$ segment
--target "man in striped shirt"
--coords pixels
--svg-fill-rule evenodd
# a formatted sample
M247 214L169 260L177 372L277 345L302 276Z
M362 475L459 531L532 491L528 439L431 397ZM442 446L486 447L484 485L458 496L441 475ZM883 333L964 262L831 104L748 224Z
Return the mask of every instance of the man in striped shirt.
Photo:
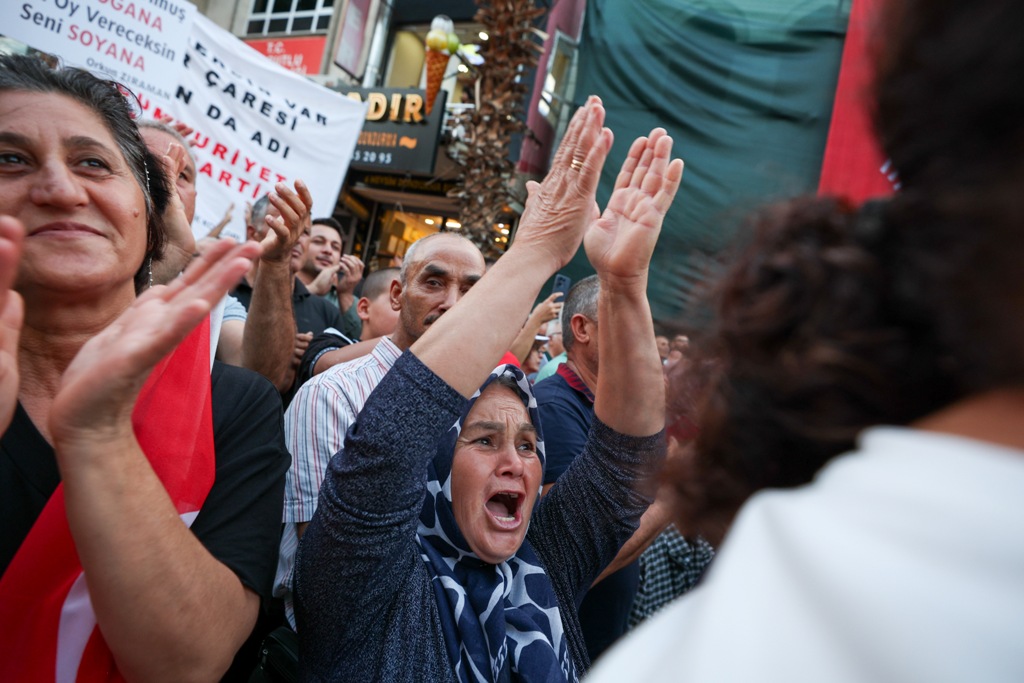
M292 465L287 474L283 518L284 527L274 595L283 598L288 622L295 628L292 594L292 575L297 544L316 509L318 493L331 457L342 452L346 432L355 421L368 396L399 357L427 328L456 303L485 272L484 259L479 249L464 237L451 233L435 233L414 243L407 251L398 280L391 284L391 307L399 312L398 326L392 335L383 338L369 355L337 365L314 377L299 389L285 415L286 444L292 456Z

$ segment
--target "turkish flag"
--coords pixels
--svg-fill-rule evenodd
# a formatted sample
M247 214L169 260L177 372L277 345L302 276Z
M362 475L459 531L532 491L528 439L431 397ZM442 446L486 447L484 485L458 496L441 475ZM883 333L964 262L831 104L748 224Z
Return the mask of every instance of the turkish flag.
M851 12L840 69L832 116L819 183L819 194L844 196L858 204L868 199L893 194L896 178L876 140L871 119L873 105L871 88L873 72L869 49L869 37L877 19L883 0L854 0Z

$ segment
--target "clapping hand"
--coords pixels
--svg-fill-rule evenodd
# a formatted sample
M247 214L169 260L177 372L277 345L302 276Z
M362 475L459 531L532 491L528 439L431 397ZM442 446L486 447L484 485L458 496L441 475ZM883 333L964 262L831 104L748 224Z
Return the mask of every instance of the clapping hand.
M279 217L267 214L265 221L270 229L262 241L264 261L285 262L289 260L292 248L307 231L313 202L309 190L303 181L296 180L294 193L285 183L278 183L275 187L275 192L270 194L270 202L280 213Z
M187 336L243 274L261 250L255 241L236 245L232 239L219 240L192 262L181 276L165 286L155 286L145 292L113 322L84 345L63 374L50 412L50 428L56 442L110 440L132 436L131 416L137 397L149 374L159 361Z
M599 214L595 199L599 176L613 140L611 131L603 127L604 111L599 98L592 96L575 114L553 160L550 171L541 183L527 182L528 198L513 247L520 248L534 248L537 258L551 259L550 271L554 272L569 261L578 249L585 227Z
M332 284L335 282L335 277L342 265L340 262L333 266L323 267L307 288L312 294L319 296L323 296L330 292Z
M681 159L671 160L672 140L663 129L657 128L647 137L638 138L631 147L616 181L615 187L604 212L589 228L584 238L584 244L588 258L602 279L615 278L624 281L641 280L645 290L648 268L664 218L673 200L682 178L683 163Z
M25 230L19 221L11 217L3 216L0 220L0 435L4 432L10 424L17 401L19 385L19 372L17 358L19 341L23 319L23 302L19 294L12 290L20 259Z
M340 294L351 294L362 279L364 268L363 262L356 256L349 254L341 255L339 266L336 288Z

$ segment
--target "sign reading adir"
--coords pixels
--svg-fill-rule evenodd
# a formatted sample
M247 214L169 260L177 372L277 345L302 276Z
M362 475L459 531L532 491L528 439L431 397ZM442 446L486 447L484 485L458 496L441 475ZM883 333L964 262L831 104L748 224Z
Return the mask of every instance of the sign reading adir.
M434 107L429 117L425 112L424 93L420 89L363 89L339 88L340 93L351 99L368 103L366 119L351 162L351 168L357 170L430 176L433 172L444 113L444 100Z

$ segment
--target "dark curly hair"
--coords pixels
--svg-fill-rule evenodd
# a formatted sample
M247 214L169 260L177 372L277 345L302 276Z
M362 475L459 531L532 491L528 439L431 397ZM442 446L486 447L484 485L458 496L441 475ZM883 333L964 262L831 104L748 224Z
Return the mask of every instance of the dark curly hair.
M876 111L878 133L904 187L893 199L857 208L836 198L803 198L768 208L753 220L751 241L719 281L714 296L717 318L711 331L709 352L720 362L701 410L695 460L685 476L676 476L684 532L714 534L727 526L742 503L758 489L804 485L830 459L854 447L857 433L875 424L906 425L974 392L1024 383L1024 275L1019 263L1024 255L1024 119L1020 118L1024 96L1019 80L1024 70L1024 44L1015 36L1024 19L1024 4L1013 0L905 0L888 7L884 48L877 58Z
M147 242L146 255L135 276L136 292L140 291L148 284L149 276L147 263L160 258L166 241L166 234L161 217L173 190L158 161L148 150L133 119L132 109L127 98L131 96L130 91L115 82L101 79L82 69L52 67L39 57L19 55L0 55L0 92L19 91L63 95L81 104L97 114L116 142L145 198L147 221Z
M958 386L926 312L919 308L909 272L901 268L904 258L887 225L888 205L872 204L858 213L846 202L830 198L805 198L768 208L755 217L751 241L723 276L714 294L717 314L705 353L718 360L700 414L694 467L680 483L688 530L715 538L713 529L723 529L746 498L761 488L795 486L808 482L829 459L853 447L859 431L878 423L905 424L940 407L957 396Z

